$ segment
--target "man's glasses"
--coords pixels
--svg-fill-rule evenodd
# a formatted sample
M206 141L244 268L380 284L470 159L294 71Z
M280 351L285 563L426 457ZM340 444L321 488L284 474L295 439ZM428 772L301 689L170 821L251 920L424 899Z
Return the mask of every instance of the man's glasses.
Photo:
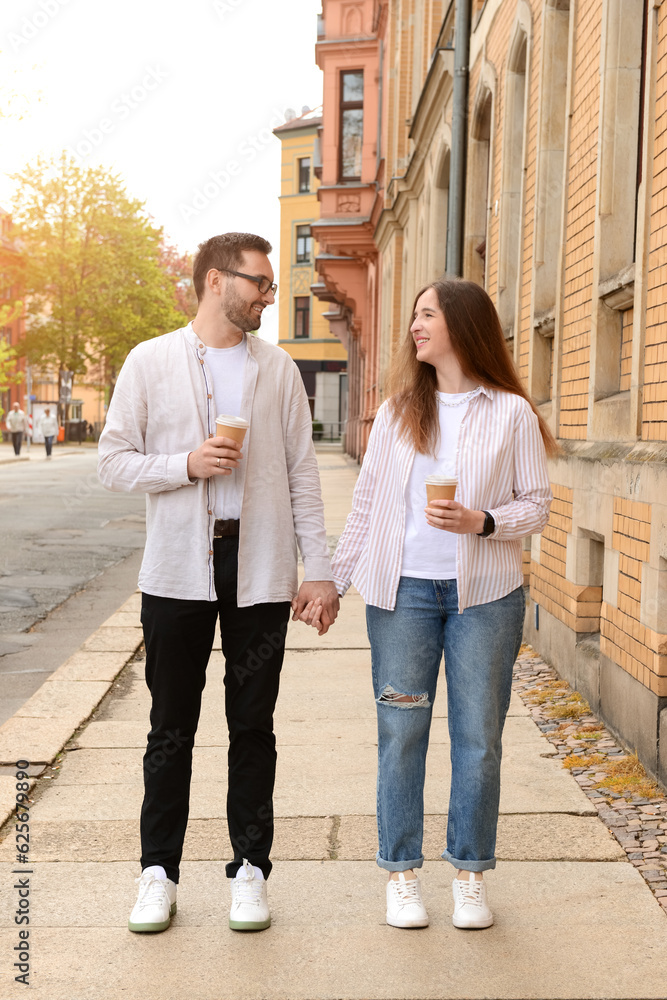
M245 278L257 284L260 294L266 294L269 290L275 294L277 290L277 284L270 281L267 277L261 276L253 276L229 269L225 268L215 268L220 271L221 271Z

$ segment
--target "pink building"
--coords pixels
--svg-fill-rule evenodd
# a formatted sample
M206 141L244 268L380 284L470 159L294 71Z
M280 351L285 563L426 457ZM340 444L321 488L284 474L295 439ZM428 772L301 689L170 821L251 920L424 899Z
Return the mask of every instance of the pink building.
M381 37L385 26L387 5L374 0L344 3L323 0L323 12L319 22L316 60L324 75L324 106L319 153L315 167L321 182L318 192L321 219L312 228L320 249L315 262L320 281L312 288L320 300L330 304L326 316L332 330L348 350L349 393L346 450L357 457L362 456L380 399L378 340L376 335L378 307L378 252L373 237L382 208L383 164L380 133L381 77Z

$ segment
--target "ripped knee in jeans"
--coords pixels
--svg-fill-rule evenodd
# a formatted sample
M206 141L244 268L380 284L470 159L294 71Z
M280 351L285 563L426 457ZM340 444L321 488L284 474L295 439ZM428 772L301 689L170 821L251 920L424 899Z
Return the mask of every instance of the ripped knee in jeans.
M387 684L382 691L376 702L390 704L396 707L405 709L416 708L427 708L431 706L427 693L413 694L406 694L396 691L391 685Z

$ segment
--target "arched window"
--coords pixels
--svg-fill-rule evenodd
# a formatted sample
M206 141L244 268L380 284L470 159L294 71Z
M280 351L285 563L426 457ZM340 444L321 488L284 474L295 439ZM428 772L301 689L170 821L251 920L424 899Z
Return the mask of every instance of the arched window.
M547 0L544 12L542 42L542 65L540 90L535 214L535 241L532 289L532 325L529 378L529 389L536 402L542 403L551 399L553 388L553 351L555 324L558 262L563 233L562 221L565 168L566 102L570 28L570 0Z
M592 355L593 399L598 400L629 388L629 368L622 376L622 362L627 339L632 333L632 324L624 314L634 306L634 273L637 193L641 177L641 129L644 71L644 45L646 21L646 3L642 0L606 0L601 51L601 92L596 240L598 260L597 302L594 306L592 328Z
M465 277L485 287L487 233L489 212L490 164L490 150L493 115L493 95L489 85L483 84L479 89L476 99L468 148L469 173L467 187L466 217L463 270Z
M522 25L517 25L508 59L505 86L506 97L503 127L503 151L502 184L499 210L500 218L498 296L498 311L507 340L513 340L515 334L517 295L517 283L520 271L520 252L522 219L524 150L526 125L526 78L528 41L526 32Z
M446 269L446 254L449 196L450 150L448 146L444 146L436 163L429 216L428 280L435 280L441 277Z

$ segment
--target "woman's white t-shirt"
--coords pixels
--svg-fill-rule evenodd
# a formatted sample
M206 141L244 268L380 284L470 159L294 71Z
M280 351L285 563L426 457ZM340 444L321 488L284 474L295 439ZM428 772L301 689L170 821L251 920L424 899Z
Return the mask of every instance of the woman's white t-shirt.
M437 580L456 579L456 552L457 534L436 528L428 524L424 510L427 505L425 478L431 474L454 475L459 432L469 401L475 393L454 394L437 392L440 435L437 456L416 453L405 494L406 508L405 533L401 576Z
M213 348L208 346L206 350L206 363L210 370L213 381L216 415L223 414L240 416L243 382L247 353L245 337L240 343L230 348ZM237 470L233 470L230 476L215 476L215 517L221 519L240 519L242 498L239 491Z

